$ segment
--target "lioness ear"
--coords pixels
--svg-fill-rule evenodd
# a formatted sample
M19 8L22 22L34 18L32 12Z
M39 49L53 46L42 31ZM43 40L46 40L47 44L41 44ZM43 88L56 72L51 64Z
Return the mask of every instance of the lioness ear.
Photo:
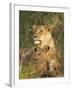
M33 25L32 28L32 32L35 32L37 25Z
M33 24L32 29L34 29L38 26L36 25L34 25Z
M52 31L51 27L50 26L46 26L46 30L49 32Z
M49 32L53 31L51 27L49 27L47 28L48 32Z

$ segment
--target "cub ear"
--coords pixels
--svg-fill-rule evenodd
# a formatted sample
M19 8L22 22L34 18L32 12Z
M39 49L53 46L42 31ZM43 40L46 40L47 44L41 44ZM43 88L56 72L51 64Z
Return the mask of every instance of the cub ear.
M36 53L37 49L35 46L35 51Z
M50 46L46 46L46 44L43 49L46 51L44 52L48 52L50 48Z

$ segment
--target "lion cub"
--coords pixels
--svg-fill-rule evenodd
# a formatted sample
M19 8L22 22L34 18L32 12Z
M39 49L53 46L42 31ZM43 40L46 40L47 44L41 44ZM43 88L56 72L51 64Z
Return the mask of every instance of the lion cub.
M49 47L45 46L43 49L38 47L35 47L33 51L33 53L30 58L30 61L33 62L34 66L34 68L35 68L37 73L42 76L55 77L60 76L59 71L60 73L60 64L58 60L59 60L58 56L53 52L47 52L49 51ZM34 63L35 63L35 64L34 65Z

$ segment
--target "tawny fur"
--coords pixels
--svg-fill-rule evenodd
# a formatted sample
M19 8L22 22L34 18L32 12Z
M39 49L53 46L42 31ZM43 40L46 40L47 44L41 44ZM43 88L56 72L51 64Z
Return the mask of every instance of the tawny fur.
M49 46L50 48L51 49L55 51L55 47L53 38L51 32L52 31L51 28L47 27L49 26L44 25L40 25L36 26L38 25L33 25L32 30L32 31L34 35L34 41L35 45L36 45L41 48L43 48L45 46Z

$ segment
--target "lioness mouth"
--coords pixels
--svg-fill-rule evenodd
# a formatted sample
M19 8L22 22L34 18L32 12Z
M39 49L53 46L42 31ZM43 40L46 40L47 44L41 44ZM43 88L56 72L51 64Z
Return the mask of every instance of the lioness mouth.
M34 38L34 44L40 44L41 42L41 40L36 40L38 39Z
M34 40L35 45L36 44L40 44L42 42L39 40Z

